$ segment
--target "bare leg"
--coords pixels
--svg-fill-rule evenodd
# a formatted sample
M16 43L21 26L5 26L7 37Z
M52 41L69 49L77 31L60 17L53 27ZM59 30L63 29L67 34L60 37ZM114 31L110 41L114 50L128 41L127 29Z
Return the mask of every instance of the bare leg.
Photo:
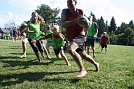
M45 44L42 44L44 51L45 55L46 53L47 58L51 59L51 57L50 57L46 48L44 45Z
M95 47L92 47L93 54L93 58L95 58L96 57L95 52Z
M88 61L94 65L96 69L97 73L99 70L99 63L98 63L94 60L93 59L89 54L88 56L84 50L83 52L79 52L79 53L83 59L87 60Z
M105 48L105 53L107 53L107 48Z
M23 55L20 56L20 58L25 58L26 56L26 52L27 46L26 48L27 39L24 39L22 42Z
M66 56L67 55L65 55L63 50L61 50L60 53L61 55L65 61L68 67L69 65L70 67L70 64Z
M39 63L41 62L39 61L41 61L39 57L39 53L35 53L35 54L37 58ZM42 52L42 54L43 54L43 53Z
M90 46L87 46L87 54L90 55Z
M78 45L76 43L72 42L68 48L68 51L70 55L71 55L78 65L80 70L79 74L75 77L80 78L81 78L85 76L87 73L87 72L82 62L80 55L75 51L78 47Z
M103 50L103 48L101 48L101 53Z

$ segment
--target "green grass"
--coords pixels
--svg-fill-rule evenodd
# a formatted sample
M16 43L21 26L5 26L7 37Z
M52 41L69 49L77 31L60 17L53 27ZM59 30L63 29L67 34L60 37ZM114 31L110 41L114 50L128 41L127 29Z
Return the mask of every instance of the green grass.
M94 45L96 46L96 56L95 60L100 63L100 72L97 73L93 71L95 70L94 66L90 63L84 60L83 61L83 62L85 66L88 71L88 73L84 78L80 79L75 78L79 71L79 69L77 65L70 55L67 52L66 54L70 63L71 63L71 66L66 66L65 60L61 59L56 59L52 47L50 57L51 55L52 59L42 60L40 65L39 63L38 65L38 61L31 48L28 43L27 46L28 50L27 51L27 58L21 59L19 57L22 53L21 45L21 41L19 39L16 43L15 41L13 44L11 40L0 40L0 89L134 89L134 47L132 46L124 46L112 45L108 45L108 52L106 55L103 50L103 53L100 53L100 49L98 49L98 44Z

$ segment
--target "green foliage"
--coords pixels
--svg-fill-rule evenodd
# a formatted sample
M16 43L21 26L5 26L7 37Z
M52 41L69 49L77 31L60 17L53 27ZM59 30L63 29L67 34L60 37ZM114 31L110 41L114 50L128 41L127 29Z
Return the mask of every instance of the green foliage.
M35 11L44 18L46 24L54 23L55 19L58 15L60 11L60 9L56 8L53 9L49 6L45 4L42 4L36 8L38 9L36 10Z
M109 29L110 33L111 31L115 31L117 27L115 21L114 17L112 17L108 31Z
M109 34L110 45L111 44L116 44L116 42L118 38L118 36L114 34Z
M107 28L105 23L104 22L103 18L101 17L99 21L98 19L98 27L99 25L98 34L99 38L100 37L102 33L103 35L103 32L107 32Z
M84 78L80 79L75 78L79 71L78 65L76 63L72 57L66 52L65 53L68 58L68 59L71 64L71 66L66 66L66 65L65 61L61 58L60 60L56 58L52 48L50 48L51 52L50 56L52 57L51 61L50 59L42 60L40 64L38 64L38 61L29 44L27 44L27 57L23 59L18 58L22 54L21 41L22 40L18 40L15 42L13 44L11 40L0 40L1 45L0 43L1 50L0 55L0 89L134 89L134 71L133 67L134 61L133 59L134 57L133 53L134 47L130 46L128 46L108 45L108 52L106 55L104 52L100 53L100 49L97 49L99 45L100 44L95 44L96 51L95 49L96 56L95 60L100 63L100 70L98 73L94 72L94 66L90 63L85 60L82 60L86 69L87 69L88 73ZM92 57L92 53L91 51L91 55Z

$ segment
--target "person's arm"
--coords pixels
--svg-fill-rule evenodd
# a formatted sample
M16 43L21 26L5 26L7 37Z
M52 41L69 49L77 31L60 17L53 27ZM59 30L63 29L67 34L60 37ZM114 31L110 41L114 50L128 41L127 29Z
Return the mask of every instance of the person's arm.
M37 30L31 31L29 27L30 27L28 24L26 31L28 33L35 33L39 31Z
M95 37L96 37L98 33L98 29L97 27L96 32L94 36Z
M70 21L66 21L66 17L65 16L63 17L62 15L61 19L61 23L63 28L65 28L74 24L78 23L77 19L72 20Z
M35 43L39 40L42 40L47 39L52 37L52 34L50 34L46 36L45 35L42 37L38 39L30 41L33 43Z
M63 40L65 39L65 36L59 32L58 36Z
M67 9L63 9L62 11L61 18L61 23L63 28L65 28L74 24L78 23L78 19L75 19L70 21L66 21L66 15Z
M98 23L94 23L96 31L96 34L95 32L94 37L96 37L98 33L98 28L99 28L97 24Z

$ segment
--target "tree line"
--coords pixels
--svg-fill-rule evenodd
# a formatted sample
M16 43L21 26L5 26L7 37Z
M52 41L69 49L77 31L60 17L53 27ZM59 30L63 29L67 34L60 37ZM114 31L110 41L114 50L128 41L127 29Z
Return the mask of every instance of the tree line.
M109 41L110 39L110 44L123 45L132 45L130 46L134 45L134 23L132 19L129 23L122 22L120 26L118 27L117 28L116 21L113 16L110 22L110 24L108 24L108 21L105 22L102 16L98 19L96 19L96 17L91 11L91 15L93 16L93 21L97 23L99 27L98 32L98 33L97 37L99 38L102 36L100 35L104 33L102 32L106 32L108 33ZM61 26L61 20L59 16L58 18L58 15L60 11L61 10L57 8L59 7L55 8L51 8L49 5L43 4L39 5L41 6L37 6L37 9L35 11L44 18L45 22L46 23L41 24L41 29L44 33L45 32L45 28L46 24L50 24L52 25L57 24ZM65 29L61 27L61 30L64 35L65 33ZM23 26L20 26L20 30L22 27Z

